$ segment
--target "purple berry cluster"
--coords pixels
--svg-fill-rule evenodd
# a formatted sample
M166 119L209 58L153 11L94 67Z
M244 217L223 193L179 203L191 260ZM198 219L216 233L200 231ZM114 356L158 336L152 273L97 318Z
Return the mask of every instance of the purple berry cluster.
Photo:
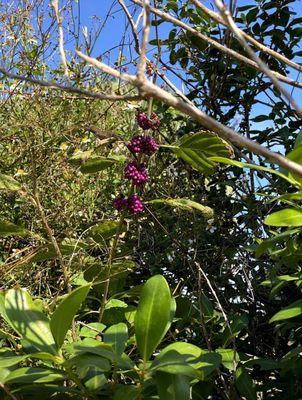
M140 161L134 160L130 161L126 166L124 170L124 178L132 181L133 186L136 187L145 184L148 180L148 175L147 170L144 164L140 163L141 157L144 155L150 156L158 150L158 146L154 138L150 135L135 135L127 146L132 154L139 154L138 159ZM118 211L127 210L132 214L139 214L144 210L144 206L136 193L127 198L123 195L118 196L113 202L113 205ZM150 129L155 130L159 127L160 121L157 115L153 113L149 119L144 112L138 111L136 117L139 126L144 130Z
M139 164L135 161L130 161L132 162L128 163L124 170L124 178L127 179L132 180L133 184L137 186L141 185L147 182L148 178L147 170L146 169L144 165L145 164Z
M142 203L137 194L133 194L127 199L122 195L121 195L114 200L113 204L115 208L119 211L126 209L132 214L138 214L144 210L144 207Z
M154 113L151 114L150 119L148 117L145 113L139 110L138 110L136 115L136 119L139 126L144 130L152 129L154 131L158 129L160 125L160 120L158 116Z
M149 156L153 154L158 150L158 146L155 140L152 136L149 135L145 136L139 135L135 135L127 146L129 150L133 153L138 153L145 154Z

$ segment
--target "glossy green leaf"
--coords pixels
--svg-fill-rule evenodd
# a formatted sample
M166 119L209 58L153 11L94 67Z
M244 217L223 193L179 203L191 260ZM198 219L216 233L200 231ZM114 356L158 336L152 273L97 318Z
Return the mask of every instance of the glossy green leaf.
M271 214L265 219L264 223L267 225L279 227L287 226L291 226L293 227L298 226L302 226L302 209L294 208L288 208L276 212Z
M5 309L9 322L13 329L35 349L38 351L45 352L52 354L56 354L57 352L54 339L50 329L49 321L46 315L43 313L41 308L38 303L33 301L31 297L27 291L23 289L11 289L6 293L5 300Z
M114 165L117 161L114 159L103 157L93 157L82 164L80 168L80 171L85 174L97 173L98 172L108 168Z
M157 372L155 378L156 383L160 400L190 400L191 396L190 395L190 378L185 376L180 375L176 375L163 372Z
M126 344L128 337L128 329L126 324L124 323L120 323L111 326L104 332L103 337L104 342L110 344L114 350L117 355L121 355L124 351L126 346Z
M51 318L50 327L56 343L58 347L61 347L64 341L66 335L72 323L72 321L81 304L85 299L90 289L91 285L90 284L78 288L69 293L59 305L56 309Z
M158 345L168 330L172 319L171 317L172 299L169 287L164 277L160 275L156 275L149 279L145 284L142 290L138 307L135 318L135 333L137 345L142 358L146 362Z
M302 314L302 300L297 300L297 301L284 308L274 315L270 320L270 322L275 322L284 320L296 317Z
M242 367L241 367L236 370L235 385L238 390L240 394L248 400L257 400L257 394L254 383L252 379L246 370Z
M5 383L9 384L14 383L45 383L49 382L50 383L55 381L67 379L64 373L58 370L42 368L28 367L23 367L25 368L20 368L13 371L5 378Z
M84 379L84 384L87 389L91 392L94 393L98 393L107 382L107 379L103 372L102 368L96 367L98 366L90 366Z
M2 174L0 174L0 191L1 189L3 190L16 191L21 190L21 186L18 181L15 180L15 179L8 175Z
M187 199L182 198L182 199L178 198L180 199L155 199L148 202L148 203L153 204L165 204L175 208L178 208L187 211L196 211L200 213L205 217L203 218L209 219L213 218L214 212L212 208L205 206L202 205L194 201Z
M102 371L103 372L109 371L111 367L109 360L98 355L87 353L83 353L85 354L80 354L70 358L66 361L66 364L72 366L76 367L76 369L84 369L90 367L95 367Z
M200 131L202 132L186 135L180 139L177 143L173 144L173 152L187 162L194 168L203 173L208 174L213 174L216 163L209 158L215 156L228 157L232 155L232 150L229 144L214 133L209 131Z

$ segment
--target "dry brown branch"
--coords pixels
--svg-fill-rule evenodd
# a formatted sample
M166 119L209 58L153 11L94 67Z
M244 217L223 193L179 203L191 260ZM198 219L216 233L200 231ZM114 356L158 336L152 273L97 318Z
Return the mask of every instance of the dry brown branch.
M63 24L63 18L59 10L58 1L59 0L51 0L51 4L54 10L57 22L58 28L58 42L60 55L63 67L64 67L64 73L66 77L69 77L69 73L64 46L64 36L62 22Z
M190 26L181 21L174 17L169 14L152 7L150 7L150 12L151 12L165 20L191 33L195 36L199 38L206 43L216 48L227 55L256 69L259 70L258 64L254 61L225 46L213 39L199 32ZM295 87L302 88L302 83L294 80L277 72L272 70L271 73L277 78L281 81L285 83ZM142 2L139 0L130 0L136 4L142 6Z
M0 72L7 77L14 79L31 83L42 87L46 87L51 89L55 89L67 92L72 93L80 94L87 97L103 100L109 100L116 101L120 100L135 101L139 100L141 98L138 96L127 96L111 94L106 94L96 93L83 89L78 88L71 86L62 85L57 83L53 81L48 81L40 80L32 78L22 75L15 74L8 71L0 67Z
M188 103L155 85L151 82L147 80L141 83L136 76L126 74L122 74L107 65L102 63L97 60L77 51L77 55L83 59L88 63L96 67L101 71L123 80L137 87L142 97L147 98L153 97L163 102L189 116L206 128L217 133L221 137L229 141L236 146L241 148L245 148L254 153L263 156L270 162L278 165L302 177L302 166L288 159L281 155L271 151L256 142L242 136L231 129L215 120L193 105Z
M215 0L215 4L220 11L222 16L230 29L236 36L238 40L244 48L249 55L257 64L260 70L270 79L272 83L275 87L289 102L295 109L298 115L302 117L302 110L299 106L295 101L290 93L281 86L279 82L274 73L270 69L256 54L250 47L242 34L241 30L237 26L234 21L230 13L226 8L224 4L219 0Z
M302 66L289 59L283 55L273 50L261 43L245 32L240 29L241 33L247 42L251 43L253 45L261 51L266 53L277 59L287 65L301 72L302 72ZM217 13L213 11L208 8L198 0L190 0L194 5L201 10L213 20L227 27L227 25L223 18Z

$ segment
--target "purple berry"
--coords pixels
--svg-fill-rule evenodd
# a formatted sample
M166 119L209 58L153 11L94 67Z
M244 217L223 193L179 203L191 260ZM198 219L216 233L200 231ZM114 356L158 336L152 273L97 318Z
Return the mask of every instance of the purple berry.
M124 195L120 195L120 196L115 198L113 202L113 204L114 208L115 208L119 211L123 209L126 205L127 207L127 201L124 197Z
M130 213L133 214L137 214L141 213L144 209L144 207L142 203L137 194L134 194L128 198L127 203L127 207Z
M124 170L124 178L127 179L132 180L133 184L136 186L138 186L147 182L148 178L147 172L145 167L143 164L139 164L135 161L130 161L132 162L128 163Z
M150 119L148 117L145 113L139 110L138 110L136 115L136 119L139 126L144 130L152 129L153 130L157 130L160 125L160 120L158 116L154 113L151 114Z
M155 140L152 136L148 135L147 136L137 135L136 137L135 135L127 146L129 150L133 153L142 153L146 154L150 156L158 150L158 146Z

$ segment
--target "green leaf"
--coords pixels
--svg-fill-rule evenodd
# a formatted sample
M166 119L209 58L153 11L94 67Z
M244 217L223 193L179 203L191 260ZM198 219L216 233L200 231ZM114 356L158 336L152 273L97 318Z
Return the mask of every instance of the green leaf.
M1 220L3 221L0 221L0 236L4 237L7 236L19 236L21 237L32 236L31 232L24 228L24 227L16 225L10 222Z
M155 378L156 383L160 400L190 400L191 397L190 392L190 378L185 376L180 375L176 375L163 372L157 372Z
M277 313L270 319L270 323L288 319L296 317L302 314L302 300L300 299L286 307L281 310Z
M204 217L204 218L209 219L213 218L214 212L212 208L205 206L202 205L194 201L187 199L181 198L177 198L179 199L155 199L148 202L148 203L153 204L165 204L174 207L182 209L186 211L191 211L191 212L195 210L201 213Z
M301 165L302 165L302 146L301 144L295 146L294 150L293 150L285 156L290 160L293 161ZM291 177L301 184L302 184L302 177L299 176L290 172L289 175Z
M64 341L66 335L72 323L72 321L81 304L85 299L90 289L91 285L90 284L78 288L68 294L56 309L51 318L50 327L56 343L59 348L61 347Z
M294 208L288 208L276 212L269 215L263 222L267 225L280 227L287 226L302 226L302 209Z
M231 371L235 370L240 359L238 353L232 349L217 348L216 351L222 358L222 363L224 367Z
M135 318L135 333L137 345L144 362L146 362L149 358L167 332L171 323L171 319L172 299L169 287L164 277L160 275L157 275L150 278L145 284L142 290L138 307Z
M31 297L27 291L23 289L10 289L5 296L5 312L13 329L35 349L38 351L49 353L55 355L57 352L53 336L51 332L48 318L42 311L42 310L38 303L33 301Z
M239 367L236 371L236 373L235 384L240 394L248 400L257 400L257 394L254 383L252 379L245 369L243 367Z
M12 191L18 191L21 189L21 185L13 178L10 176L2 174L0 174L0 189Z
M194 168L203 173L210 174L214 172L215 164L216 164L213 160L209 159L214 156L228 157L232 155L232 150L229 144L214 133L209 131L202 131L200 132L186 135L180 139L178 143L173 144L173 152L187 162Z
M119 227L120 223L121 222L117 221L107 220L109 221L104 221L98 224L93 226L89 229L88 236L93 238L95 241L99 242L103 242L113 237L118 231L122 233L127 231L127 225L123 224L121 228Z
M107 383L107 379L102 370L103 369L96 366L92 366L88 368L88 371L85 377L84 381L85 387L90 390L89 391L94 393L98 393L103 386Z
M5 378L5 383L9 384L14 383L44 383L57 381L66 379L66 375L62 372L57 370L51 369L40 368L30 367L23 367L25 368L20 368L13 371Z
M266 167L260 166L255 164L251 164L230 159L222 157L211 157L211 160L215 162L219 162L228 165L236 166L242 168L246 168L258 170L270 173L278 176L290 183L294 186L300 188L302 187L302 185L294 179L276 170Z
M9 348L5 347L0 349L0 360L1 368L5 368L10 367L16 365L27 358L28 358L28 355L21 355L19 356L14 354L14 352Z
M111 365L107 359L95 354L83 353L85 354L80 354L70 358L66 361L66 364L71 366L75 366L77 370L83 369L91 367L96 367L103 372L106 372L110 370L111 366Z
M128 337L128 329L126 324L124 323L120 323L111 326L104 332L103 337L104 342L110 344L114 350L117 355L121 355L124 351L126 346L126 344Z
M90 159L83 164L81 165L80 170L82 173L87 174L96 173L103 170L108 168L117 163L117 160L111 158L103 157L95 157Z

